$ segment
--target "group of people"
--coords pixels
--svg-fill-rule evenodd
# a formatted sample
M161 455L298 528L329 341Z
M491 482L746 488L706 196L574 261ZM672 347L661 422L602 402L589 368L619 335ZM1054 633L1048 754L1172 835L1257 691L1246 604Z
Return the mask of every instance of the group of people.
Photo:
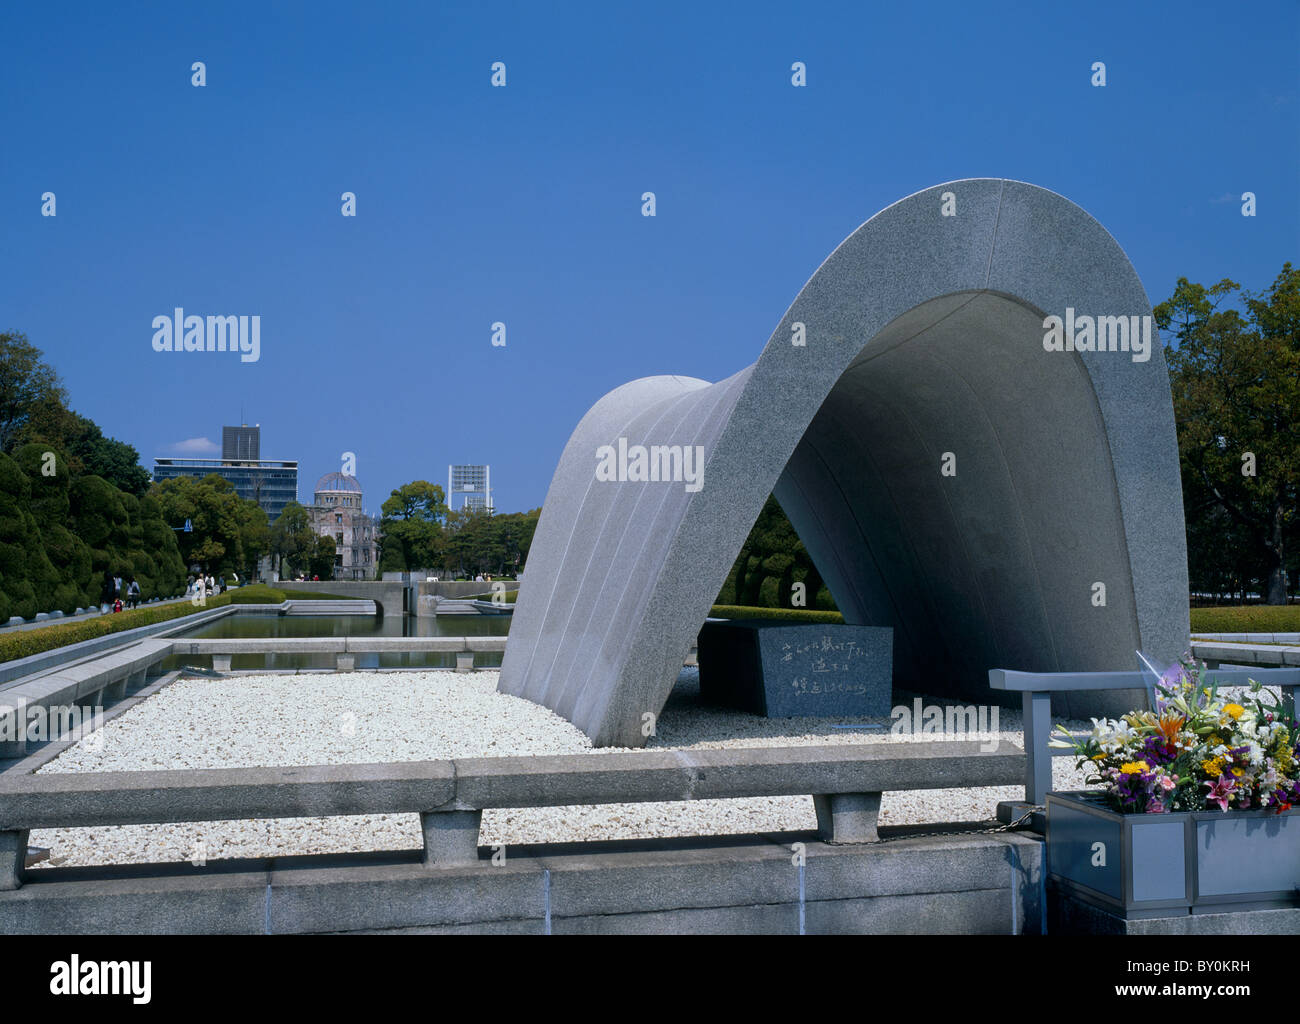
M106 573L101 595L101 605L104 610L110 609L114 612L120 612L126 607L135 608L141 603L141 588L134 576L129 576L124 580L120 574Z
M215 578L209 574L201 574L197 575L190 574L187 589L187 596L204 598L210 595L215 595L223 592L228 588L224 575L220 575Z

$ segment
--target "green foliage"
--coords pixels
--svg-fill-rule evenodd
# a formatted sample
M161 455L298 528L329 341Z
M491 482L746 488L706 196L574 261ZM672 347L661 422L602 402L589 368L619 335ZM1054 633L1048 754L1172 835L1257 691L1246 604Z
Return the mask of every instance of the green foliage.
M451 575L473 576L481 573L502 576L518 573L524 566L540 514L540 509L517 513L490 514L485 511L448 511L441 486L424 481L414 481L393 491L382 507L379 571L443 570Z
M1300 493L1300 272L1286 262L1267 292L1255 294L1226 279L1209 288L1180 277L1173 296L1153 309L1157 326L1177 339L1177 347L1167 348L1181 464L1189 553L1189 573L1193 590L1216 593L1246 590L1258 582L1270 605L1286 603L1286 573L1300 567L1296 554L1297 528L1296 508ZM1223 305L1238 293L1246 315Z
M310 575L309 568L310 559L316 548L317 536L312 528L310 516L305 507L295 501L287 504L270 528L268 534L271 553L279 558L281 576L290 577L300 571Z
M154 484L148 493L159 503L163 522L173 529L190 519L192 532L174 531L183 563L187 568L195 563L211 574L231 569L244 578L252 578L257 557L267 551L271 541L265 513L253 500L240 498L231 483L215 473L202 478L180 477Z
M184 570L172 531L162 532L158 504L144 499L149 474L138 465L138 453L130 446L105 436L94 422L69 410L57 376L22 334L0 334L0 449L13 458L0 469L0 532L5 535L0 552L0 615L29 617L39 611L59 609L67 612L99 600L105 571L138 578L143 597L170 596L183 587Z
M541 511L534 509L526 512L490 515L484 511L458 510L448 515L448 534L444 565L454 573L471 576L482 573L497 576L516 574L525 564Z
M25 335L19 332L0 333L0 451L10 452L18 442L35 408L50 403L62 403L65 393L53 368L41 361L42 352L28 341Z
M801 611L792 605L795 582L805 584L804 598L809 610L835 611L835 605L808 553L775 498L769 497L744 544L718 596L718 605L739 605L774 609L783 608Z
M5 455L0 455L0 593L4 593L10 614L27 618L54 607L55 591L60 581L58 573L46 553L35 518L31 510L31 483L16 461Z
M327 535L315 535L312 552L309 559L308 570L309 575L324 580L332 578L335 565L336 545L334 538Z
M380 533L381 537L380 565L386 571L404 571L430 568L441 564L444 550L443 522L448 514L444 492L440 485L417 479L392 491L381 507Z
M189 601L184 601L105 614L89 619L47 627L16 631L0 636L0 662L9 661L117 632L180 618L197 612L231 603L231 595L227 594L207 599L202 608L197 608Z
M71 478L66 459L60 453L37 444L27 444L17 450L14 457L30 483L30 508L40 535L40 542L55 571L57 579L50 607L41 610L57 609L69 613L94 601L92 556L89 546L68 528L71 511L69 494Z

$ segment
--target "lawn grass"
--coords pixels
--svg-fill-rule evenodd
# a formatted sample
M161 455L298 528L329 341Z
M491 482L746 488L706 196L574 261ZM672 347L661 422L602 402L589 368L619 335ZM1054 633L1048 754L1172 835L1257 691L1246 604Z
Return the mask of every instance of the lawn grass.
M1247 605L1235 606L1194 608L1190 610L1191 629L1192 633L1242 633L1246 632L1279 633L1300 632L1300 605Z

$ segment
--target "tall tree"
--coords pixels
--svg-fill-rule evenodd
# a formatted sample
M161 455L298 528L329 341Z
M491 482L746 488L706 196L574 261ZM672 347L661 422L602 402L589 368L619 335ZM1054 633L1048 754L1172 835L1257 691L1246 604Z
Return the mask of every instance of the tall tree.
M387 571L401 571L432 568L441 564L444 548L443 524L448 514L443 487L426 481L417 480L392 491L381 507L381 567Z
M1300 493L1300 273L1288 262L1266 292L1249 293L1227 278L1209 288L1180 277L1172 297L1153 309L1157 326L1178 341L1167 348L1188 525L1190 575L1194 581L1225 571L1217 547L1244 545L1238 565L1257 563L1267 604L1285 604L1287 599L1287 570L1294 562L1297 498ZM1233 295L1240 295L1245 314L1227 304ZM1232 531L1223 530L1224 519L1232 521Z
M42 361L42 352L28 341L22 332L0 332L0 451L9 452L16 446L22 429L36 406L53 400L62 404L66 396L59 379L52 367Z
M336 551L336 543L332 535L315 535L312 549L308 561L308 574L324 580L332 579L334 574Z
M191 520L192 532L177 532L178 543L187 565L197 564L205 570L215 573L230 570L246 575L268 542L265 513L250 500L240 498L231 483L214 473L200 479L180 477L154 484L149 492L157 501L168 524L174 529Z
M297 570L311 575L310 561L317 548L317 536L312 527L310 516L305 507L296 502L288 502L269 530L270 551L280 559L280 573L283 578L290 578Z

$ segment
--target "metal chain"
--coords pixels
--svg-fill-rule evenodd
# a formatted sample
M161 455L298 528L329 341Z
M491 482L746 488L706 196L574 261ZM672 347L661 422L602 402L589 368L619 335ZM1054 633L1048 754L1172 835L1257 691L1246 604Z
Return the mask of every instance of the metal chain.
M878 838L877 844L886 843L909 839L941 837L950 837L956 835L972 835L995 834L1023 830L1022 826L1030 819L1035 812L1044 811L1045 806L1031 806L1020 817L1006 825L955 832L951 830L915 833L910 832L904 835Z

